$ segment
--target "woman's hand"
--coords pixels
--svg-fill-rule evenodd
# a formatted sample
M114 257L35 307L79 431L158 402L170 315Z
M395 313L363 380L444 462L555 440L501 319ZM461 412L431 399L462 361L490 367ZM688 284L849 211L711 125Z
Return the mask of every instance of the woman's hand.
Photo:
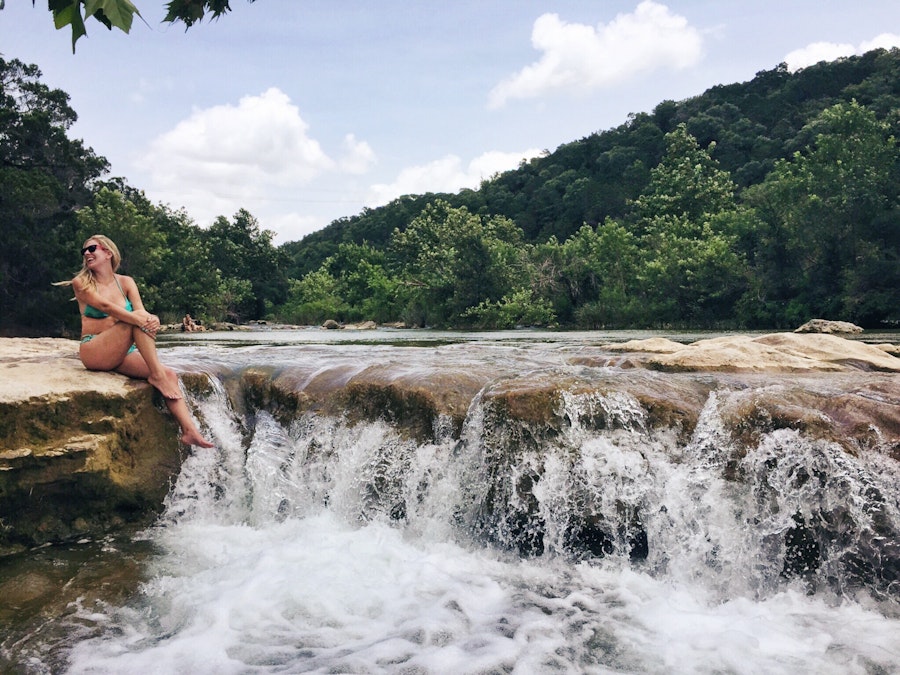
M150 314L142 327L143 331L155 338L161 326L158 316Z
M133 314L139 323L136 323L142 331L154 338L156 337L161 325L158 316L151 314L145 310L136 310Z

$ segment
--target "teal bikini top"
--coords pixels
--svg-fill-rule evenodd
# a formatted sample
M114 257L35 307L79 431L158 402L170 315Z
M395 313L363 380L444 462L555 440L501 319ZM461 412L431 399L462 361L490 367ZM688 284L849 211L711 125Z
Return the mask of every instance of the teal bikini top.
M85 317L97 319L107 318L109 315L91 306L86 304L83 314ZM133 311L133 306L131 302L127 297L116 276L115 282L123 296L126 300L125 309L130 312Z

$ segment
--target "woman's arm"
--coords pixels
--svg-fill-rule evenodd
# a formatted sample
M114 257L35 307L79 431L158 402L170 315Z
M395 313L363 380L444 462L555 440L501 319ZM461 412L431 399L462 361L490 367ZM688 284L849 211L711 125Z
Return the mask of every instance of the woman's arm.
M130 300L135 311L129 312L122 304L109 301L94 290L81 284L78 280L74 280L72 285L76 298L81 306L89 305L111 317L116 320L143 328L152 322L151 316L140 303L139 294L137 297L138 303L126 292L126 296ZM132 279L127 278L136 293L136 286ZM123 284L124 291L128 283Z
M140 313L148 318L142 323L138 325L146 332L155 336L160 327L160 321L157 316L149 313L144 307L137 284L132 277L123 275L119 277L127 299L131 301L133 308L133 314Z

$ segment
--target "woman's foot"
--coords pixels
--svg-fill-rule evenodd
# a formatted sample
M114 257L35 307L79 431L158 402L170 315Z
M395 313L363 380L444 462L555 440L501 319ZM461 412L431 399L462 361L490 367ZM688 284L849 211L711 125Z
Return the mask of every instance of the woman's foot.
M169 400L177 400L183 398L180 387L178 385L177 379L166 377L165 375L159 376L150 375L147 380L152 385L161 393L163 397Z
M195 429L191 429L183 432L181 439L182 442L187 445L193 445L205 448L211 448L215 445L201 435L199 431Z

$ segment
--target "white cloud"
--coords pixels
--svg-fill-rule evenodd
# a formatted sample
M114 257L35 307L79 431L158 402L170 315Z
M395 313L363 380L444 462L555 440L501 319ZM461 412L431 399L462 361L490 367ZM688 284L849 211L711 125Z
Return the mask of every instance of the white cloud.
M148 150L139 160L140 168L150 175L149 191L155 199L181 207L202 224L218 215L229 216L243 207L255 214L254 207L259 203L274 199L286 199L285 193L336 167L336 163L326 155L316 140L308 135L308 127L287 95L274 87L257 96L246 96L236 105L222 105L195 111L171 130L153 140Z
M900 47L900 35L889 33L882 33L871 40L862 42L857 53L861 54L878 48L889 49L896 47Z
M595 26L562 22L557 14L544 14L535 21L532 32L532 45L544 54L539 60L499 83L489 94L489 107L497 108L514 98L535 98L554 91L580 92L610 86L637 74L662 68L683 69L699 63L702 53L702 40L700 32L688 24L684 17L674 14L664 5L649 0L645 0L630 14L620 14L606 26L602 23Z
M535 149L531 149L518 153L507 153L496 151L486 152L472 160L464 167L461 159L455 155L449 155L424 165L410 167L403 169L391 184L376 184L371 186L367 203L369 207L381 206L400 196L433 192L455 193L464 188L474 189L480 186L481 182L490 178L497 173L516 168L522 160L526 160L539 155L542 151Z
M852 44L846 43L841 44L824 42L818 42L810 44L803 48L790 52L784 59L790 70L794 71L822 61L832 61L842 57L846 57L855 54L855 48Z
M376 157L374 152L370 145L364 141L358 141L354 134L346 134L344 141L344 153L340 161L341 168L346 172L352 174L365 174L376 161Z
M900 47L900 35L888 33L883 33L871 40L862 42L858 47L848 43L838 43L820 42L812 43L803 48L791 52L783 59L790 71L794 71L810 66L822 61L831 61L841 58L861 54L879 48L889 49L893 47Z

